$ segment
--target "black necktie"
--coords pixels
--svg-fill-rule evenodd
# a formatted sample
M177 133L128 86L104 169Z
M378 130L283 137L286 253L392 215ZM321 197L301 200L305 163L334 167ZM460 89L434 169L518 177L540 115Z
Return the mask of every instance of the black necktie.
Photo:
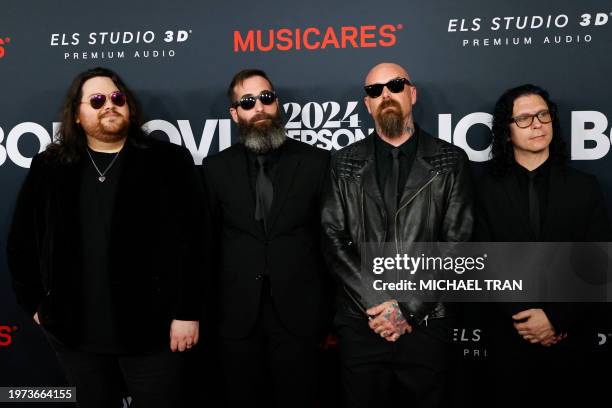
M400 148L395 148L390 151L393 160L391 173L388 176L385 183L384 194L384 198L387 211L387 218L388 230L387 241L392 241L394 238L394 233L395 227L394 222L395 214L397 210L399 175L399 160Z
M536 172L534 171L528 173L529 179L529 187L528 191L529 197L529 216L532 229L535 238L539 240L540 234L540 216L539 199L537 191L535 187L535 182Z
M273 198L273 184L266 172L266 163L267 159L264 155L257 156L258 172L256 180L256 197L255 220L264 222L264 227L266 227L267 216L270 210Z

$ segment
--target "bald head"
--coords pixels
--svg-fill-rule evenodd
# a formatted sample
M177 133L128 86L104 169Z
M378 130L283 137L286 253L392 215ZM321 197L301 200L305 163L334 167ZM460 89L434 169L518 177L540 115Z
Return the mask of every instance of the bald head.
M372 68L366 76L365 83L367 90L364 102L375 123L377 134L387 142L397 146L407 140L415 130L412 115L412 107L416 101L417 94L416 89L410 82L410 77L406 70L398 64L385 62L378 64Z
M404 68L399 65L394 63L385 62L376 65L369 71L365 79L365 85L373 84L378 83L385 83L392 79L400 77L405 79L412 80L411 79L408 73Z

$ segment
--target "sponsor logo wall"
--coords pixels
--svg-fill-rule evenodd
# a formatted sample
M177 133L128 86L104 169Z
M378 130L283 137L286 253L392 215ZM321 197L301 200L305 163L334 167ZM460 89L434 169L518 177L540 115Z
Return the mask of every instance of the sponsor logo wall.
M236 129L229 116L225 90L233 74L244 67L259 67L268 72L278 91L289 137L328 150L338 150L372 133L373 123L363 104L363 80L370 67L381 61L395 61L407 67L419 91L414 117L425 130L465 149L478 175L489 155L492 104L505 89L527 82L543 86L559 104L561 123L574 167L595 174L602 185L609 209L612 214L612 100L609 96L612 59L612 5L604 0L490 2L483 0L425 2L390 0L381 5L368 1L338 1L285 2L266 0L255 2L220 2L139 0L103 7L91 1L26 2L9 0L0 5L0 181L3 190L0 199L0 358L23 368L0 373L0 385L57 383L62 378L42 334L15 305L6 267L5 242L15 199L33 156L52 140L58 128L59 108L70 81L80 71L101 65L117 71L140 98L146 118L145 130L153 136L188 147L197 166L205 156L225 149L237 140ZM471 322L451 333L461 358L475 362L487 357L479 322ZM593 350L609 350L611 323L594 329ZM36 376L24 367L38 367Z

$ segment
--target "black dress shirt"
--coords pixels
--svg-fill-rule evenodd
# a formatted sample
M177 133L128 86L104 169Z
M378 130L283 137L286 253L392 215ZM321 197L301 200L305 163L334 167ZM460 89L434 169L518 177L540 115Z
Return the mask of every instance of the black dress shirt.
M375 152L377 179L380 191L384 193L384 188L386 180L392 170L393 159L390 151L396 147L386 142L379 136L375 133ZM409 175L411 168L416 156L418 141L418 129L416 129L412 136L401 145L397 147L400 149L399 161L400 163L399 174L399 182L398 195L400 197Z

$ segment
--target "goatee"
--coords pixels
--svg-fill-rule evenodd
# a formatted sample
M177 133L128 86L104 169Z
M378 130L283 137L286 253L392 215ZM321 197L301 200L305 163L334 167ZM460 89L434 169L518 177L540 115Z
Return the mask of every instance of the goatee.
M278 113L274 116L263 113L261 113L254 116L250 121L246 121L239 118L238 121L239 140L244 144L247 149L256 154L264 154L277 149L286 141L286 133Z
M401 136L405 130L403 114L401 106L397 101L390 99L382 102L378 108L376 115L376 120L382 134L387 137L392 138ZM393 109L386 109L388 108L395 108Z

